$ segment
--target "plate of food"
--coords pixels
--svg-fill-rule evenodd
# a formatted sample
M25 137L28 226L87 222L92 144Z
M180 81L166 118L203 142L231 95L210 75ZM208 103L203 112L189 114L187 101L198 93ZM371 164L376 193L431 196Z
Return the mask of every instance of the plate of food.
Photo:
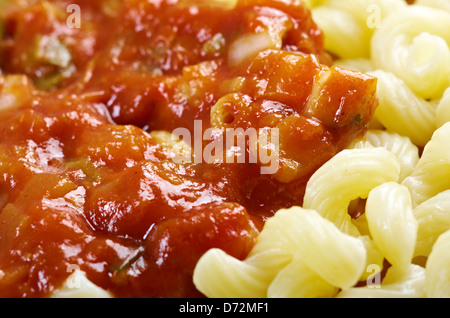
M107 298L438 298L450 296L450 18L449 0L104 0L0 0L0 298Z

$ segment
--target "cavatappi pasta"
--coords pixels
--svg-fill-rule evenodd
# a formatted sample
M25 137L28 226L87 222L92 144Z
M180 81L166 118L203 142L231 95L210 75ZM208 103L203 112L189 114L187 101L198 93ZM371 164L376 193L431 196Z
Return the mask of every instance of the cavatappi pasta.
M309 0L304 2L312 9L314 19L325 32L325 48L336 56L335 64L345 68L366 72L378 78L378 95L380 103L365 137L331 159L313 175L307 185L303 206L280 211L268 221L260 235L255 246L246 259L237 260L217 249L209 250L198 262L194 275L194 282L199 290L209 297L401 297L450 297L450 108L450 2L446 0L419 0L413 5L401 0ZM350 206L357 202L364 207L356 214L350 212Z

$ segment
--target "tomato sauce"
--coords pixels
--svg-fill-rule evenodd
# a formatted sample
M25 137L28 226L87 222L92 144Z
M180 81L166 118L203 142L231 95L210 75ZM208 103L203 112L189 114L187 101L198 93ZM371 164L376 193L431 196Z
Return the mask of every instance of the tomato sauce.
M0 297L46 297L63 284L75 266L85 272L89 280L118 297L203 297L192 284L192 273L198 259L210 248L217 247L240 259L245 258L266 220L279 209L301 204L307 180L315 170L364 132L376 106L375 81L372 77L331 66L332 61L323 49L323 35L314 23L308 10L294 0L196 1L191 0L9 1L1 8L0 79ZM202 122L202 132L213 126L223 132L228 128L277 128L279 132L279 168L275 174L261 174L261 162L251 163L178 163L173 160L174 148L160 139L161 133L183 128L194 134L196 121ZM80 28L70 27L66 20L73 17L66 9L70 3L80 7Z

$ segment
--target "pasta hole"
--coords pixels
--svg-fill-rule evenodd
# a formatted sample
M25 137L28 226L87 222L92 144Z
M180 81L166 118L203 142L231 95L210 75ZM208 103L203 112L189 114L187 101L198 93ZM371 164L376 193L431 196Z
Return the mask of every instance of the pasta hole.
M362 215L365 213L365 209L366 201L365 199L358 198L350 202L350 204L348 208L348 212L352 219L357 219Z
M421 266L425 268L426 267L427 259L429 259L425 256L417 256L413 258L412 263L413 264Z
M222 120L222 121L224 124L228 124L228 125L233 123L235 120L235 116L233 114L229 113L225 114Z

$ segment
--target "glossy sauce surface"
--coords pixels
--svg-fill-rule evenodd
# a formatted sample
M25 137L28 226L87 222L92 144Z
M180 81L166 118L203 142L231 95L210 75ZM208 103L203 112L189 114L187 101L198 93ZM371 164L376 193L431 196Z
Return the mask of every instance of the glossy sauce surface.
M202 297L192 284L192 272L199 257L210 248L217 247L240 259L246 256L266 220L279 209L301 204L306 183L312 173L355 138L363 134L376 106L375 80L371 77L330 66L331 60L323 50L323 35L313 22L309 12L294 0L244 0L228 8L224 1L137 1L31 1L9 2L1 11L3 37L0 43L0 178L0 297L45 297L61 286L75 266L86 272L88 279L118 297ZM275 174L261 174L262 163L178 163L174 161L174 148L162 137L178 128L186 128L195 135L195 120L201 121L203 132L211 126L223 132L228 128L279 128L279 168ZM66 7L73 2L81 7L81 28L68 28Z

